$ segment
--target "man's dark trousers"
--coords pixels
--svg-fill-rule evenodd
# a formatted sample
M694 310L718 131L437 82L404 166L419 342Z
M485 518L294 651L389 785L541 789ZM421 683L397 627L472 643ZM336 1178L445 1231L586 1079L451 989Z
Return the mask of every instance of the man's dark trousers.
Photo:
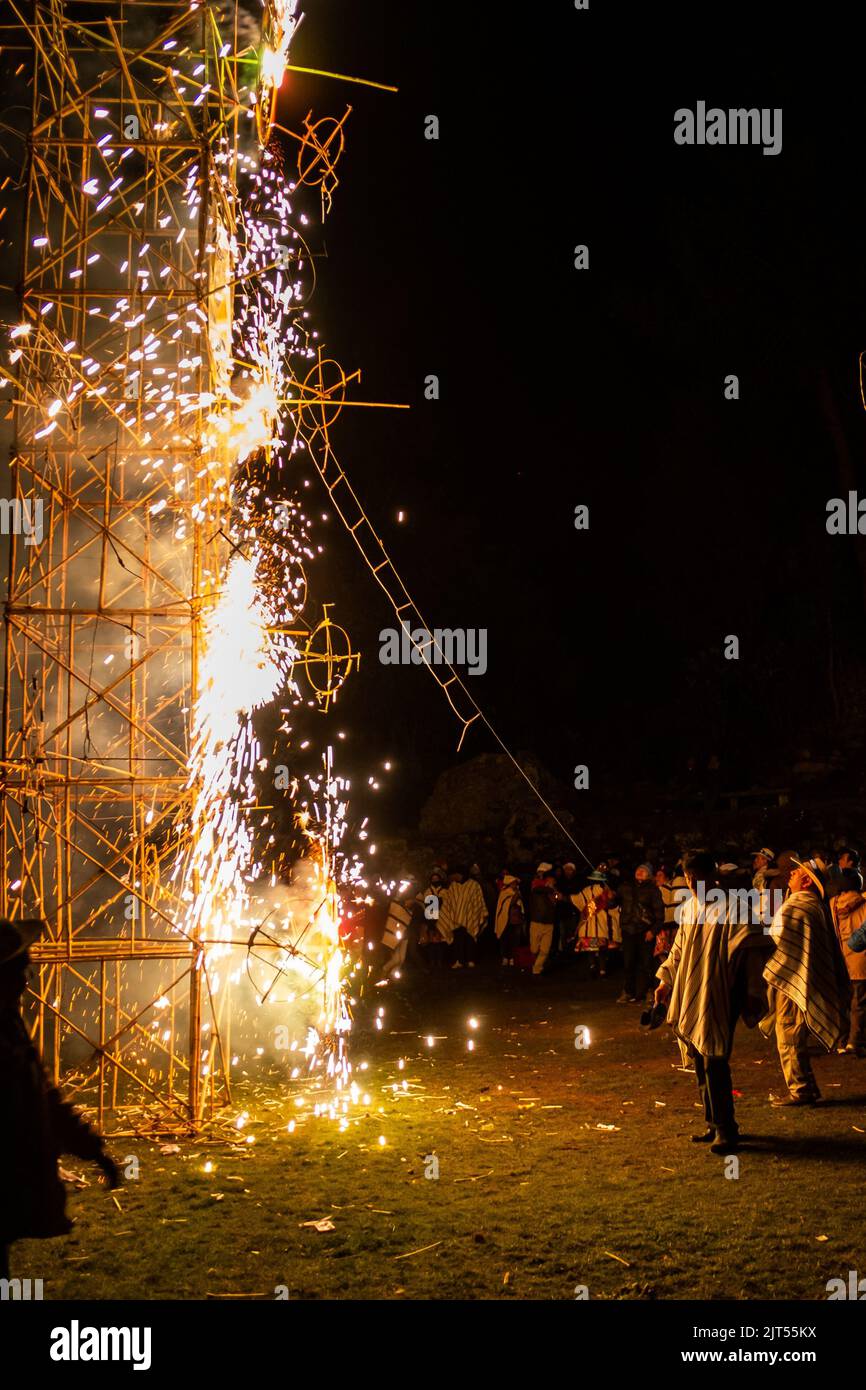
M735 1117L733 1091L729 1060L733 1045L734 1031L741 1012L742 1000L742 990L738 979L733 992L728 1050L724 1056L704 1056L689 1045L689 1051L694 1061L697 1083L704 1106L704 1111L708 1127L715 1128L719 1138L725 1140L736 1140L739 1132Z
M642 930L634 934L623 932L622 944L624 975L624 991L629 997L643 998L653 977L653 961L654 939L648 942L644 939L646 932Z
M693 1058L699 1092L702 1098L707 1125L715 1129L719 1138L726 1140L737 1139L738 1129L735 1117L731 1074L728 1056L722 1057L707 1057L690 1048L690 1054Z

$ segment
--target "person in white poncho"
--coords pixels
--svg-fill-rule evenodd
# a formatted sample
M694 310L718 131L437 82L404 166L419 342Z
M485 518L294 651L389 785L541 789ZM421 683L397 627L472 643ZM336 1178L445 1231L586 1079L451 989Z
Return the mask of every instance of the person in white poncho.
M589 953L590 964L590 975L606 976L610 952L620 947L622 938L620 923L620 909L605 874L599 870L594 870L588 877L585 888L571 895L571 901L579 915L574 949L578 953Z
M771 1104L789 1106L813 1105L821 1099L809 1054L810 1039L816 1039L827 1052L843 1042L847 1023L848 990L847 973L834 930L825 910L823 877L815 861L793 859L788 896L775 915L769 930L775 949L763 972L768 987L770 1012L761 1025L764 1034L775 1037L786 1088L784 1097L771 1096Z
M763 933L747 921L739 923L719 900L716 863L711 853L697 851L685 857L684 872L690 895L681 908L678 929L669 955L658 967L655 1004L667 1006L667 1022L687 1047L694 1066L706 1121L705 1131L691 1136L694 1143L708 1143L715 1154L725 1155L737 1152L739 1132L735 1116L730 1060L736 1024L740 1018L752 1027L766 1011L766 996L760 972L765 953Z
M499 891L494 920L495 934L500 945L501 958L503 966L515 966L515 952L521 944L525 922L525 913L518 877L505 871L499 881Z
M474 878L465 878L463 869L455 869L450 876L449 888L442 894L438 922L438 929L444 940L453 946L454 958L451 969L458 969L464 966L474 969L476 941L488 918L488 912L480 884Z

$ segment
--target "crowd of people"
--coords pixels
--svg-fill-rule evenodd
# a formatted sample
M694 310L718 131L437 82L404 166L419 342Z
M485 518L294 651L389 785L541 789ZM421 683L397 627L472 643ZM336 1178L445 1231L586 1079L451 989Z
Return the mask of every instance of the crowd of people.
M813 849L808 858L764 847L744 859L696 850L669 865L642 861L629 873L613 855L582 875L572 861L541 860L530 875L504 870L494 882L487 882L479 868L435 864L425 889L405 885L389 906L384 935L384 982L414 969L473 969L486 937L497 946L503 970L525 970L535 981L560 964L589 962L589 974L599 979L621 968L623 986L616 1003L643 1006L639 1022L650 1029L666 1022L675 1032L684 1068L695 1073L707 1125L692 1140L726 1156L740 1147L730 1067L736 1024L757 1025L775 1042L785 1086L770 1102L785 1107L814 1106L822 1100L811 1060L815 1049L866 1057L866 899L858 852L846 847L832 856ZM20 1012L33 946L44 922L0 922L0 1111L14 1140L0 1149L0 1279L9 1278L8 1250L12 1240L61 1234L69 1229L57 1160L64 1151L95 1162L112 1188L121 1178L98 1133L50 1085Z
M776 1042L785 1088L770 1100L776 1106L815 1105L821 1100L810 1057L815 1048L866 1058L866 898L858 851L845 846L832 855L813 849L808 858L764 846L747 856L731 855L719 862L710 851L694 851L669 864L642 861L629 873L613 855L581 874L574 862L539 861L532 875L503 870L494 883L486 882L479 868L435 864L426 889L411 888L391 901L383 941L390 953L382 971L385 981L415 970L474 968L483 943L496 943L503 970L523 970L535 980L560 967L588 962L588 975L599 978L621 970L622 988L616 1003L642 1006L641 1023L652 1028L666 1020L676 1035L684 1067L695 1072L704 1106L707 1128L693 1138L723 1155L737 1151L739 1141L729 1063L736 1022L757 1025Z

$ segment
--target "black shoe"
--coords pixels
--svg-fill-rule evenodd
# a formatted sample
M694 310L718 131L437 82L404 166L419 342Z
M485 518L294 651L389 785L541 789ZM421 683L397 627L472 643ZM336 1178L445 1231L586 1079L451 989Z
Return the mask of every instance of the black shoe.
M735 1154L739 1151L739 1146L738 1137L726 1138L720 1135L716 1142L711 1145L710 1152L719 1155L725 1156Z
M690 1141L697 1144L712 1143L716 1140L716 1130L713 1128L709 1128L700 1134L694 1134L690 1136Z
M643 1009L639 1022L644 1027L653 1030L659 1027L664 1021L667 1015L668 1008L667 1004L651 1004Z

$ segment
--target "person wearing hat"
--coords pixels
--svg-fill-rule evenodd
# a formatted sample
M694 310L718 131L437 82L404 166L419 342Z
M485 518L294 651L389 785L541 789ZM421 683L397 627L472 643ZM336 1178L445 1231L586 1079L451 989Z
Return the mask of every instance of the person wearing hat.
M620 909L616 902L616 895L608 882L606 873L595 869L588 877L585 887L572 896L572 901L579 914L575 951L579 953L590 953L590 975L606 978L609 952L618 948L621 944Z
M759 1026L768 1038L774 1034L787 1091L786 1096L770 1096L774 1106L806 1106L816 1104L821 1098L808 1050L813 1037L829 1052L844 1040L848 994L847 973L842 953L824 907L825 888L820 870L814 859L801 860L792 854L788 896L773 917L769 930L775 948L763 971L768 990L769 1012Z
M525 920L525 916L519 878L505 870L499 881L499 890L494 920L495 935L499 943L502 963L503 967L513 967L515 963L515 955L522 942Z
M752 887L761 892L772 886L772 880L778 876L778 869L775 863L774 851L768 846L755 852L752 857Z
M686 1046L694 1069L706 1120L706 1130L690 1137L695 1144L709 1144L712 1153L722 1156L738 1152L739 1131L736 1119L730 1063L736 1025L741 1017L748 1026L754 1026L766 1010L765 990L761 976L764 937L759 925L741 921L726 909L724 894L717 892L717 864L709 851L695 851L685 856L683 867L689 897L681 904L678 929L669 955L658 967L655 1005L667 1005L667 1023Z
M21 1015L20 1002L27 983L30 947L44 928L42 921L10 921L0 921L0 1278L9 1278L8 1250L13 1240L56 1237L72 1230L65 1211L66 1193L58 1173L58 1159L63 1152L97 1163L111 1188L121 1181L117 1167L104 1150L102 1139L49 1083Z
M825 882L826 900L829 904L836 894L858 892L862 886L861 863L860 854L855 850L848 848L842 848L834 860L829 862L824 876Z
M551 862L543 861L537 866L536 875L531 884L529 904L530 926L530 948L535 956L532 973L536 978L542 974L552 946L557 904L560 899Z
M636 868L633 881L623 883L618 890L621 906L621 923L624 976L623 990L616 1003L643 1003L647 988L654 975L653 961L656 936L664 928L665 913L664 902L654 879L653 865L643 862Z
M758 914L760 920L768 922L772 916L770 909L771 901L771 893L774 887L778 886L779 874L773 850L767 846L752 854L752 886L760 895Z
M596 865L596 871L600 872L606 875L607 881L613 891L616 892L622 877L620 869L620 860L617 856L607 855L603 860Z
M761 889L767 877L774 877L776 872L774 851L770 848L765 847L754 852L752 858L753 880L753 887Z
M480 885L476 879L467 877L463 868L455 866L450 872L448 889L442 894L438 923L438 931L451 946L453 954L452 969L475 968L476 941L488 919L488 911Z

